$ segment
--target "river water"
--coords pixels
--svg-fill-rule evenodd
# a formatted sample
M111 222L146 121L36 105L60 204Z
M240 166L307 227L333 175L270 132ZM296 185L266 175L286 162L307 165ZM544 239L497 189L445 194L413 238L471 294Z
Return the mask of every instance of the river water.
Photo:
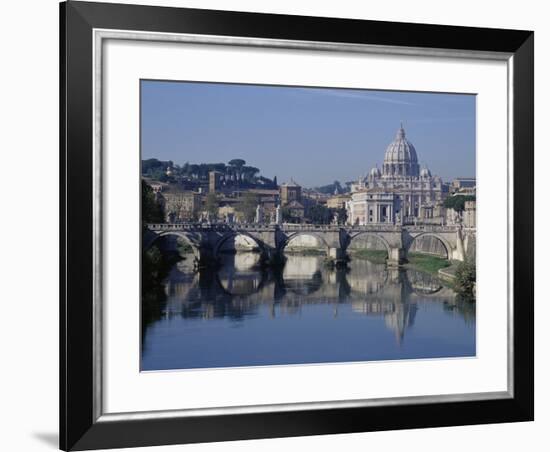
M145 371L157 370L385 360L475 356L475 304L460 300L451 289L442 285L436 277L419 271L390 269L383 265L364 260L352 260L345 269L329 269L323 263L323 257L289 255L283 269L263 269L258 266L259 254L249 252L223 255L220 268L194 272L190 257L173 265L161 285L144 294L142 306L142 344L141 369Z

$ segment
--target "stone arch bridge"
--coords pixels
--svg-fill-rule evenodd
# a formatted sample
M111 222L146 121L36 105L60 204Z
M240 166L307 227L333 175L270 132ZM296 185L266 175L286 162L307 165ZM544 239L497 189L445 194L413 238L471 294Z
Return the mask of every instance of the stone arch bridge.
M462 261L475 243L475 230L462 229L456 226L421 225L413 226L389 225L368 225L362 226L294 224L271 225L257 224L236 224L170 223L165 224L148 224L147 229L143 236L143 248L148 249L162 236L177 236L191 246L197 262L200 265L217 258L219 253L239 240L245 242L254 249L262 253L264 260L268 262L281 256L287 246L301 236L314 239L320 247L325 249L329 259L338 262L346 259L348 247L359 237L375 237L385 247L388 254L388 265L398 266L404 262L414 241L422 237L435 239L443 248L448 259Z

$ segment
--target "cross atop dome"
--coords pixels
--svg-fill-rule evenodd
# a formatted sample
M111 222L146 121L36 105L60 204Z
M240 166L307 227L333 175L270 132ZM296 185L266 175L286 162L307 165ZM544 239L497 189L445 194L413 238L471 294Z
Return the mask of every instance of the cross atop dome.
M397 137L399 139L404 139L405 137L405 131L403 126L403 122L401 120L400 126L399 130L398 128Z

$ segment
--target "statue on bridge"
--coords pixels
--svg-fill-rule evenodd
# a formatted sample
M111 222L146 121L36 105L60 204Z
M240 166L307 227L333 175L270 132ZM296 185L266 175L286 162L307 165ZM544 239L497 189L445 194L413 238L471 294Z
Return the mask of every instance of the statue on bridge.
M256 224L260 224L264 222L264 212L262 206L259 204L258 204L256 209L255 218L255 222Z
M273 222L277 225L281 225L282 223L282 217L281 206L279 205L278 204L275 210L275 222Z

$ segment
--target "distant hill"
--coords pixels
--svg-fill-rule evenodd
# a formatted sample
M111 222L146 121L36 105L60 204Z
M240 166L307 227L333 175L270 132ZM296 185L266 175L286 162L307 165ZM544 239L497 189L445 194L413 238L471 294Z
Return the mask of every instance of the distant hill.
M333 195L331 194L340 194L345 193L350 191L349 186L347 186L347 185L343 187L339 181L334 181L332 184L316 187L313 189L321 193Z
M268 188L276 187L276 176L272 179L260 175L260 169L252 166L246 165L246 161L241 159L236 159L230 160L227 164L223 163L201 163L195 164L187 162L182 165L175 164L171 161L162 161L154 158L142 160L142 176L162 182L175 182L184 180L199 181L203 181L208 180L210 171L216 171L221 174L219 175L223 185L230 186L241 186L248 187L255 186L270 187Z

